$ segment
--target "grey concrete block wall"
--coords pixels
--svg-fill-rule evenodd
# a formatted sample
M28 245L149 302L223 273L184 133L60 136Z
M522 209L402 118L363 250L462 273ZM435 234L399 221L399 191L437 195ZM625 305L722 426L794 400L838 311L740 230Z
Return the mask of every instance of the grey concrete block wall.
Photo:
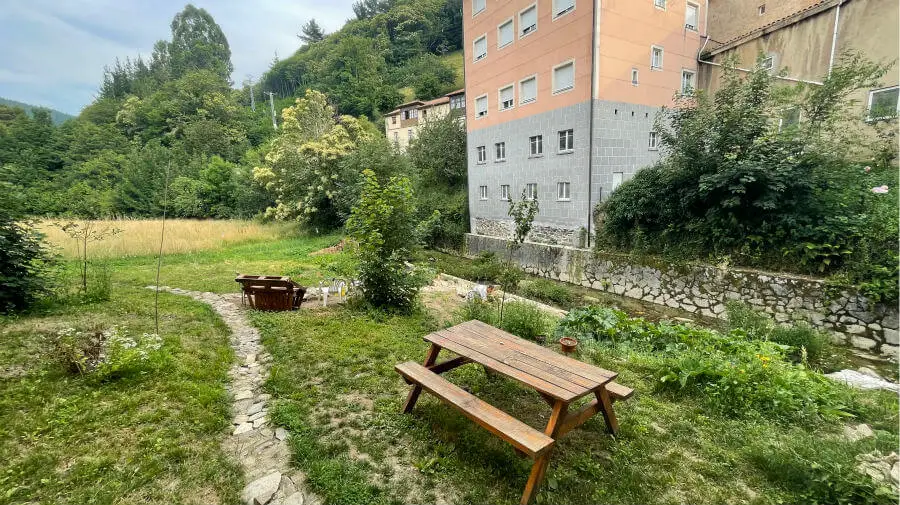
M575 229L585 226L588 214L588 137L590 108L588 102L571 106L486 128L470 131L467 136L469 201L473 230L476 218L508 220L508 202L500 199L500 186L506 184L510 186L511 197L518 199L528 183L537 183L540 214L535 223ZM558 154L558 132L568 129L574 130L574 151L566 154ZM543 135L543 156L530 156L530 136ZM558 201L557 187L558 182L570 182L570 201ZM506 142L506 162L495 162L495 146L497 142ZM476 163L478 146L485 146L488 156L487 162L483 164ZM480 188L485 184L488 188L488 200L480 200ZM491 114L503 114L492 110Z

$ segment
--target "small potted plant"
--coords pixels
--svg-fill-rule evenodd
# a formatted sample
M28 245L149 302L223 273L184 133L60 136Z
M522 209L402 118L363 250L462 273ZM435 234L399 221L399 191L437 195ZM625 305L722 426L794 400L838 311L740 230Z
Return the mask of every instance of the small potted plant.
M574 353L578 345L578 341L574 338L565 336L559 339L560 346L563 353L568 355Z

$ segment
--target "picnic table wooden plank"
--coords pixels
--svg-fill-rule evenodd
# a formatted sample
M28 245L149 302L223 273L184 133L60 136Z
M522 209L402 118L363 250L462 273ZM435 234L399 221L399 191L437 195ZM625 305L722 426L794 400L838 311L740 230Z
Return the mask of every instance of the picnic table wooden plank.
M598 386L597 382L590 382L586 385L569 380L562 375L550 370L539 361L529 362L528 356L512 349L499 347L491 342L487 342L476 334L469 332L465 329L458 329L454 331L446 331L445 335L460 344L465 345L512 367L523 371L533 376L556 385L578 395L585 395Z
M602 382L607 378L615 378L617 373L600 368L566 356L561 355L538 344L524 339L519 338L477 320L472 320L451 328L463 328L470 329L485 337L501 342L505 345L523 350L533 357L578 374L586 378Z
M455 327L450 329L455 336L454 338L463 339L476 345L485 346L492 351L485 353L509 365L521 368L527 366L529 372L548 381L580 394L585 394L612 380L617 374L611 371L609 376L595 374L595 378L589 378L554 363L550 363L535 356L533 351L516 346L514 341L506 340L502 342L485 337L469 328L461 327ZM541 347L542 350L555 354L551 351ZM568 360L572 358L562 357Z
M425 339L439 346L457 354L468 357L487 368L520 382L539 391L547 394L556 399L570 401L578 397L579 395L554 384L533 376L486 355L477 350L460 343L445 336L446 329L427 335Z

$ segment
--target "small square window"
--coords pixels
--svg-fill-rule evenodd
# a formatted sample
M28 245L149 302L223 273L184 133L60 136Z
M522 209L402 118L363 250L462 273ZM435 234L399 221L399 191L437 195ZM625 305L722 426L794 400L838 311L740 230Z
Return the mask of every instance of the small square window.
M559 182L557 186L558 186L558 200L563 201L570 201L570 182Z
M484 146L478 146L476 149L476 159L478 164L483 164L487 162L486 147Z
M648 139L648 150L658 150L659 146L659 136L658 132L650 131Z
M900 112L900 104L898 104L898 97L900 97L900 87L896 86L893 87L875 90L869 92L868 103L868 109L867 120L874 121L890 119L898 116L898 112Z
M395 115L391 117L393 126L394 125L396 125L397 121L397 116Z
M527 183L525 191L525 200L533 200L537 199L538 195L537 188L537 183Z
M501 185L500 188L500 199L505 201L509 201L510 199L510 186L508 185Z
M761 16L765 14L766 12L766 4L762 4L757 7L758 16Z
M483 200L487 200L488 198L488 187L484 185L483 185L479 187L480 189L480 199Z
M800 107L792 107L782 111L779 120L779 125L778 130L779 132L799 124L802 115Z
M656 70L661 70L663 67L663 58L664 52L662 47L652 46L651 51L651 69Z
M558 131L558 138L559 141L558 146L558 153L566 153L574 151L574 136L573 129L567 129L569 130Z
M414 134L413 129L411 129L411 128L407 130L407 134L408 140L412 140L414 138Z
M499 142L495 144L495 162L506 161L506 155L505 142Z
M633 86L638 86L639 84L639 73L638 69L633 68L631 71L631 82Z
M398 144L399 142L399 133L398 131L394 131L393 134L393 140L395 144Z
M759 64L761 69L768 71L772 71L774 68L774 55L768 55L760 60Z
M522 10L519 14L519 38L523 37L537 30L537 7L536 4Z
M656 8L665 10L666 8L666 0L654 0L654 5Z
M530 148L529 152L530 156L541 156L543 153L543 146L542 135L537 135L529 137L529 142Z

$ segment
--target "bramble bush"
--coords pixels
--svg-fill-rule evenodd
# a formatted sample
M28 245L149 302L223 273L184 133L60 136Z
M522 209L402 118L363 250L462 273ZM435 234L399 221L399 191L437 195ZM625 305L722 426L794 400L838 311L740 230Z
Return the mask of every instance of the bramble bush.
M678 98L675 107L660 114L656 128L667 156L656 165L643 169L621 186L598 209L599 246L686 258L707 258L718 263L724 259L737 264L817 274L839 275L841 281L858 285L875 301L897 300L898 230L896 113L866 121L851 114L850 93L861 88L875 88L888 67L868 62L859 55L845 55L820 86L776 87L776 79L759 66L745 76L726 65L722 87L712 96L700 92Z

